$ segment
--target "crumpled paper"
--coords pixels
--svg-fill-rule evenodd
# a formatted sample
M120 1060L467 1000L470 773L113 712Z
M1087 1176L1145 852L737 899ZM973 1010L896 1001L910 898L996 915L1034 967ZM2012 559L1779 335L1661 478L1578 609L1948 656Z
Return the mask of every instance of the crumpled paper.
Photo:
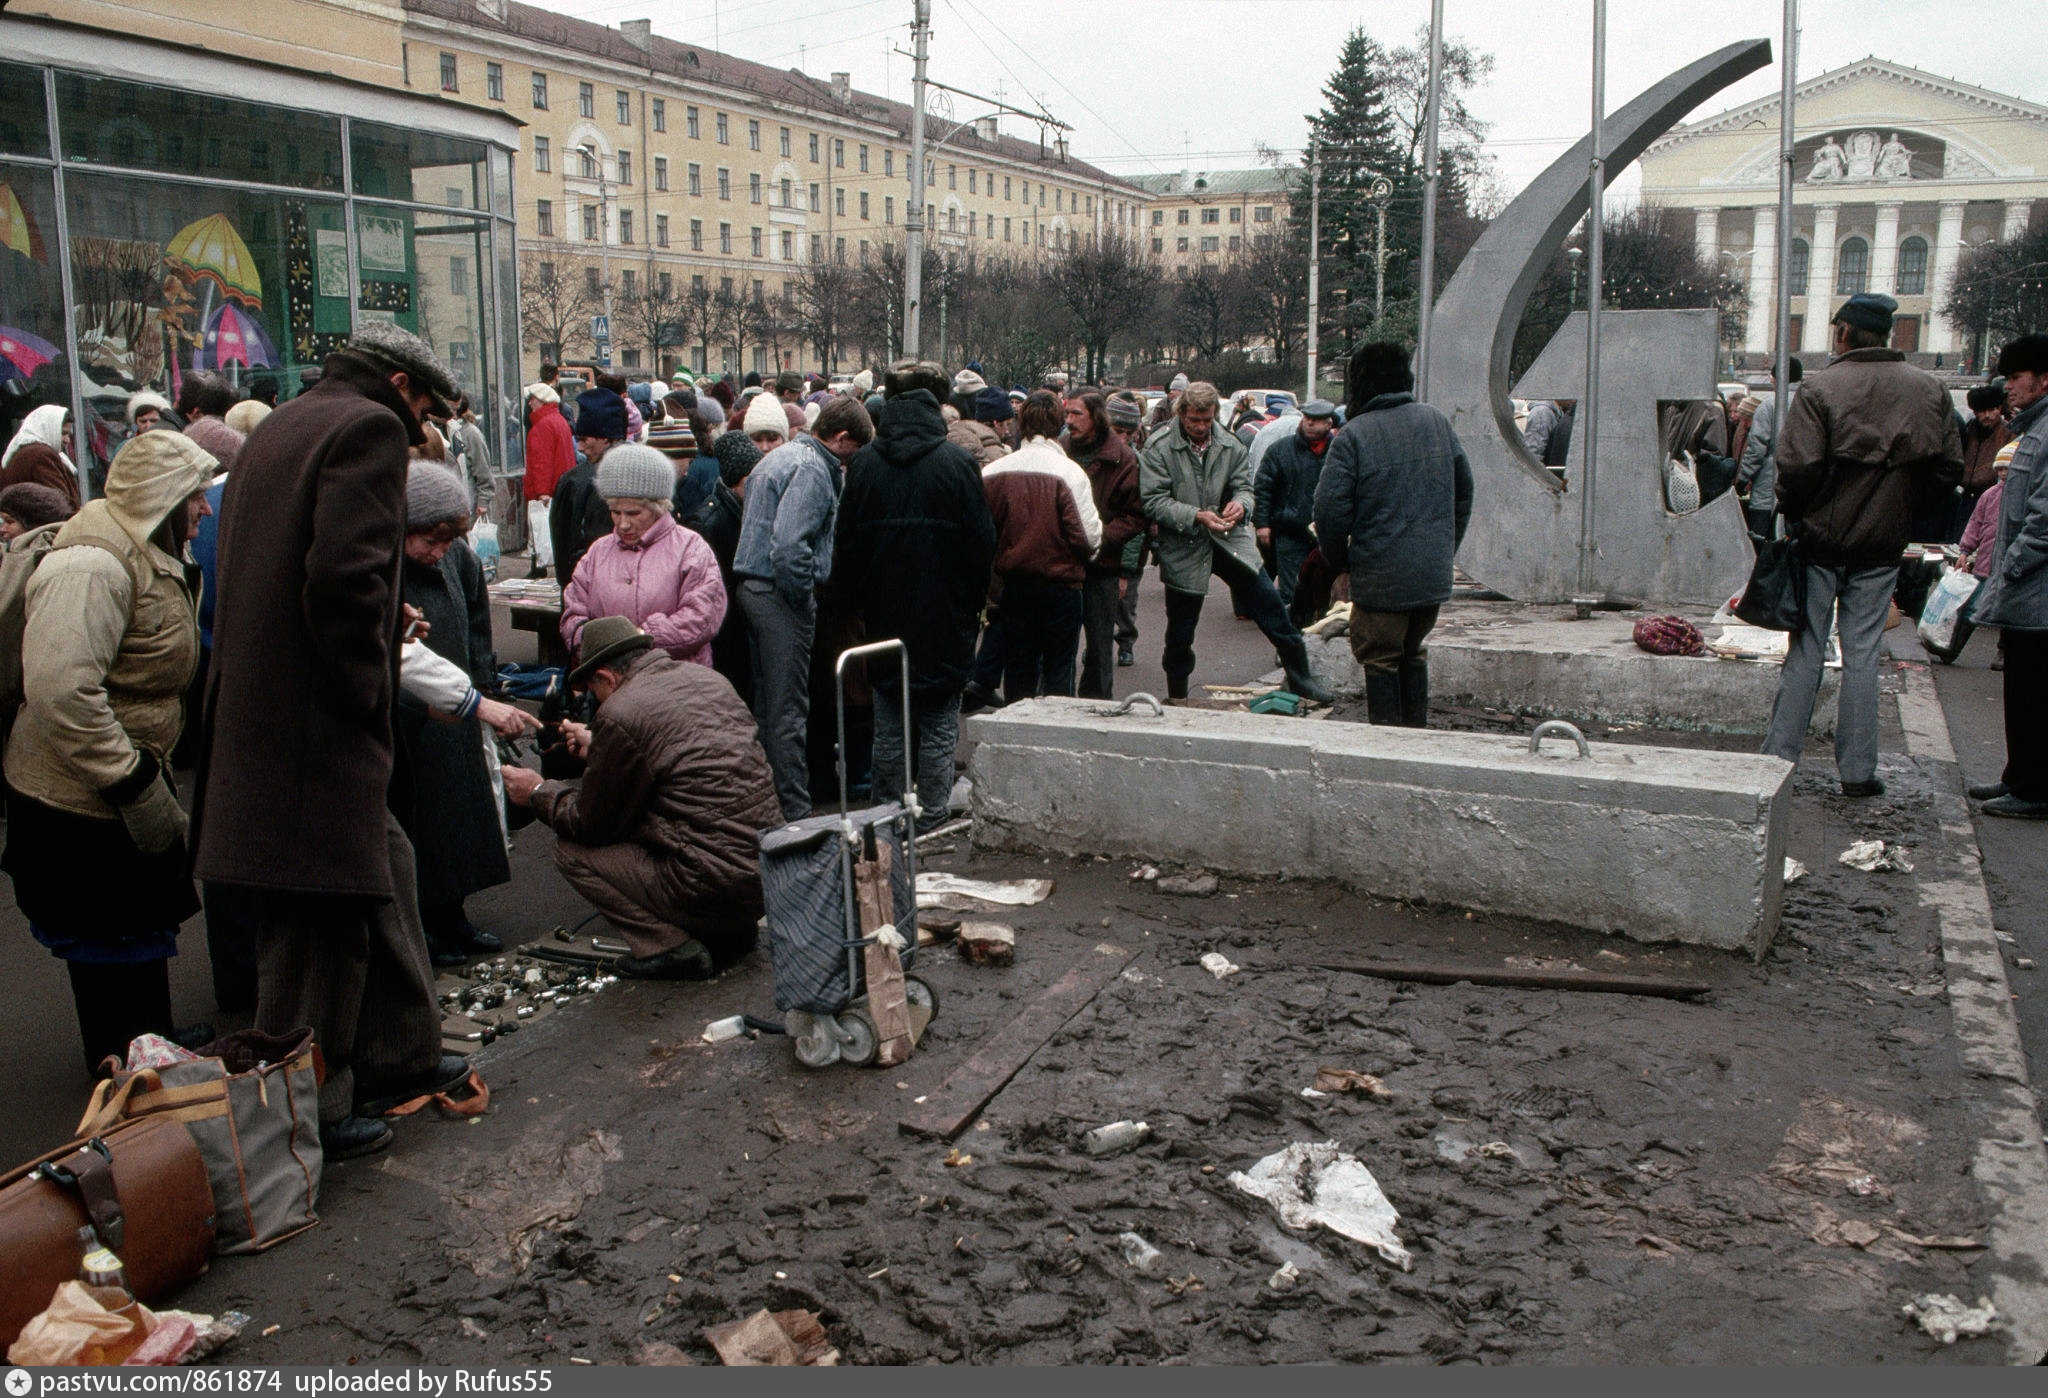
M1868 872L1887 871L1913 873L1914 866L1906 857L1904 847L1879 840L1856 841L1838 857L1840 863Z
M1319 1225L1374 1248L1382 1258L1405 1271L1411 1269L1413 1259L1394 1232L1399 1216L1366 1166L1334 1142L1312 1143L1298 1142L1257 1162L1249 1171L1231 1173L1228 1181L1239 1190L1272 1203L1284 1225L1299 1230Z
M23 1367L96 1365L107 1362L108 1352L127 1347L139 1327L145 1339L121 1362L128 1366L173 1365L206 1357L237 1337L249 1318L236 1311L218 1317L175 1310L154 1312L137 1303L133 1318L109 1311L92 1289L78 1281L67 1281L55 1289L49 1307L26 1323L6 1352L9 1363ZM105 1289L117 1299L123 1294L116 1289Z
M1953 1294L1926 1293L1902 1306L1902 1313L1915 1319L1922 1331L1945 1345L1953 1344L1959 1336L1978 1336L2003 1323L1989 1299L1979 1297L1976 1307L1969 1307Z

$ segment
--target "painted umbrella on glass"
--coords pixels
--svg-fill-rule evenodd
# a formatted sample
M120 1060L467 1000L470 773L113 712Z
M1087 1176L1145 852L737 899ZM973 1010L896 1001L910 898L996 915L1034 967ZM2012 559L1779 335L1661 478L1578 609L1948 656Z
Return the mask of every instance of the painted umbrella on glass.
M14 327L0 326L0 382L16 379L27 379L59 353L57 347L45 340Z
M5 247L39 262L47 260L44 243L39 229L23 207L16 193L9 184L0 181L0 247Z
M230 302L238 302L250 309L262 309L262 282L251 252L224 213L214 213L185 226L166 244L164 263L204 285L198 323L211 331L216 293ZM190 368L203 370L207 336L203 334L194 346Z
M238 364L245 368L272 367L281 363L277 350L260 323L240 307L230 302L218 307L206 323L201 342L195 353L195 368L221 369L230 364Z

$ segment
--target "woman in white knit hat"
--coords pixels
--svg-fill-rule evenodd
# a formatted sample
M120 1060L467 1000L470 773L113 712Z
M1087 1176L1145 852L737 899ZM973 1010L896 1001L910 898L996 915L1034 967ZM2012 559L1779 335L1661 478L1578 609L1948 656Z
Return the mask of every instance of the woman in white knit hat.
M728 607L715 553L700 535L677 524L672 513L675 466L663 452L640 444L619 443L607 449L596 471L595 490L607 501L614 531L595 541L578 564L564 593L561 634L573 653L578 650L583 625L595 617L626 616L678 660L710 665L711 645ZM779 422L785 422L778 403L768 400Z

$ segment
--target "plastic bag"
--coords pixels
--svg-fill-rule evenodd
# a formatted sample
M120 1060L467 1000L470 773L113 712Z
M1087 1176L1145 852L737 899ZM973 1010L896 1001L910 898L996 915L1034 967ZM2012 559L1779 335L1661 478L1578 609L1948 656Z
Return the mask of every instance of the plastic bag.
M501 553L498 525L486 517L475 522L469 534L469 541L481 564L486 582L496 581Z
M1666 462L1665 477L1665 488L1668 509L1675 514L1684 514L1696 511L1701 507L1701 491L1694 462L1686 453L1681 452Z
M1966 571L1950 568L1945 570L1939 582L1930 591L1917 625L1918 635L1925 646L1934 651L1946 651L1953 645L1956 624L1979 589L1981 580Z
M549 507L538 501L531 501L526 506L532 565L536 568L553 566L554 560L551 534L549 528Z

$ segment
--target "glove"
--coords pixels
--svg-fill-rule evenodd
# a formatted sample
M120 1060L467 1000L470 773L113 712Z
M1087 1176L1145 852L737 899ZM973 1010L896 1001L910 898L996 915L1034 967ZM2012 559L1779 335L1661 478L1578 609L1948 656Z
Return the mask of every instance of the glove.
M150 783L136 799L118 808L121 819L136 847L145 854L162 854L184 844L188 828L188 819L167 782L160 777Z

